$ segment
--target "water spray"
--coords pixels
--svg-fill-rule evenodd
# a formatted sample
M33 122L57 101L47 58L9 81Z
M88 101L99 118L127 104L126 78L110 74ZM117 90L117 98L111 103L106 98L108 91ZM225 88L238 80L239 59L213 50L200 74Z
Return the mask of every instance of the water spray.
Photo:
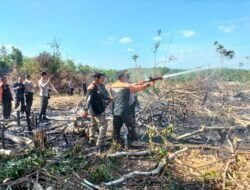
M170 74L169 74L162 76L162 79L172 78L178 76L190 73L201 71L209 69L208 67L203 67L205 68L199 68L186 71L176 73Z
M212 68L210 67L205 67L203 68L199 68L186 71L175 73L165 75L158 77L151 77L147 80L143 81L142 83L150 82L154 82L154 81L166 79L171 78L182 75L196 72L205 70L210 69Z

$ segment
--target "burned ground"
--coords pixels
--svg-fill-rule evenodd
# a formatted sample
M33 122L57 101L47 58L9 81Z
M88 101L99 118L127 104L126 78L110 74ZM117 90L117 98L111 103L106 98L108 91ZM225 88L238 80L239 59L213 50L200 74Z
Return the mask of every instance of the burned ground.
M34 132L44 138L34 144L34 137L27 133L25 119L21 119L21 124L17 127L15 116L5 127L5 149L1 149L0 179L2 183L1 188L21 189L38 188L67 189L174 189L249 189L250 173L249 174L250 165L249 159L250 135L250 97L249 84L216 82L200 78L196 80L184 83L178 83L171 81L157 84L155 88L149 90L139 96L141 107L136 114L137 128L139 136L136 149L129 150L111 146L112 118L108 112L109 127L107 139L109 144L103 153L99 153L95 147L90 147L87 142L86 129L89 124L89 120L76 122L76 115L82 111L81 96L68 97L60 96L51 98L49 112L50 122L43 125L38 125ZM39 103L38 97L33 105L36 113Z

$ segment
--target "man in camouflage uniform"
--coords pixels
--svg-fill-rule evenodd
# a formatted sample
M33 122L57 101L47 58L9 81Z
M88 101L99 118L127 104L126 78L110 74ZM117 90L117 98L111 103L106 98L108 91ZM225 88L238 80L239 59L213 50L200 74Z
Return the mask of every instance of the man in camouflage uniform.
M91 117L91 125L89 131L89 143L92 145L97 144L95 145L101 149L102 149L104 145L104 140L106 135L107 127L107 123L105 113L105 109L108 104L110 100L109 94L104 85L105 77L106 76L102 73L97 73L92 76L93 77L93 81L92 82L88 87L87 92L87 96L86 105L85 105L83 117L85 117L89 114ZM99 132L98 137L96 142L95 140L95 135L97 131L99 128Z

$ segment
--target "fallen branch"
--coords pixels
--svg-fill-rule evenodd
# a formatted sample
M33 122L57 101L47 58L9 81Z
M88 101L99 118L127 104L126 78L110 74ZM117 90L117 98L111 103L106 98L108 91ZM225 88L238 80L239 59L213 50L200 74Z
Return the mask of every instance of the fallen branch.
M248 188L241 185L228 173L228 177L240 188L238 189L242 189L245 190L243 189Z
M185 138L190 137L197 134L208 131L213 130L222 130L226 129L228 130L232 130L247 129L247 127L243 126L227 127L216 127L218 126L212 127L206 127L202 126L201 128L195 131L181 135L177 137L174 137L175 140L181 140Z
M0 149L0 156L9 156L14 154L15 153L11 150L4 149Z
M15 143L20 144L28 145L32 143L33 141L32 139L25 137L19 137L12 134L8 132L4 132L6 133L4 135L5 139L9 139L11 141Z
M231 164L235 161L233 160L229 160L226 165L225 170L224 168L223 179L223 189L227 188L226 187L226 178L227 174L230 164Z
M177 140L179 140L192 136L205 131L205 127L203 125L202 128L197 130L190 133L187 133L183 135L176 137L174 138Z
M150 176L154 175L159 174L166 165L167 163L167 161L171 161L172 160L177 156L182 153L188 150L188 148L184 148L172 154L166 159L165 157L159 162L158 167L151 171L145 172L136 171L132 172L129 173L124 175L120 178L116 180L110 182L102 183L106 186L111 186L119 184L131 178L133 178L139 176Z
M88 188L91 189L95 189L99 190L102 188L98 186L93 184L87 180L85 179L84 178L82 185L83 185Z
M112 158L116 157L129 156L142 156L147 155L153 152L149 151L150 150L144 150L146 151L134 152L115 152L117 153L107 155L107 157L111 157Z

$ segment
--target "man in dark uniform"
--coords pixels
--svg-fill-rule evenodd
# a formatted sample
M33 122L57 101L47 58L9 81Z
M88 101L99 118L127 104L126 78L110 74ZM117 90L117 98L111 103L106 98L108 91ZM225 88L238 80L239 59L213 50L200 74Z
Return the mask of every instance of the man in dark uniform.
M137 139L137 137L135 129L135 122L133 112L131 108L131 99L131 94L133 94L137 92L142 91L149 87L153 86L154 84L153 82L140 84L132 84L128 83L130 76L128 72L126 71L120 71L122 72L118 72L117 76L118 80L114 83L111 86L111 95L113 98L112 106L113 120L113 125L114 129L113 134L113 140L114 144L121 144L120 130L121 130L123 124L127 125L128 133L128 147L132 147L132 145L133 141Z
M21 113L23 114L25 111L25 102L24 93L25 87L23 83L23 78L21 77L19 77L17 82L15 84L14 82L13 89L15 93L15 109L17 109L20 105L21 102Z
M107 123L105 113L105 109L107 105L110 101L111 100L107 91L104 85L105 75L102 73L97 73L92 76L94 78L93 79L92 83L88 86L87 99L86 105L85 105L83 117L86 117L88 113L89 114L90 114L92 123L89 130L89 143L92 145L97 144L95 145L101 149L102 149L104 145L104 139L106 135L107 127ZM99 133L96 143L95 140L95 134L97 130L98 129L99 129Z
M4 119L8 119L10 118L12 105L11 104L13 99L12 96L9 86L7 83L7 79L6 77L2 77L0 83L0 101L2 104L3 115Z

